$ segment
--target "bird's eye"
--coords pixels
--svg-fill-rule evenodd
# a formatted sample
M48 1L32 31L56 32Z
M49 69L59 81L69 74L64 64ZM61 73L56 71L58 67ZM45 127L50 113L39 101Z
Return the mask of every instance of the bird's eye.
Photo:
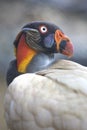
M40 26L40 32L42 33L46 33L48 31L46 26Z

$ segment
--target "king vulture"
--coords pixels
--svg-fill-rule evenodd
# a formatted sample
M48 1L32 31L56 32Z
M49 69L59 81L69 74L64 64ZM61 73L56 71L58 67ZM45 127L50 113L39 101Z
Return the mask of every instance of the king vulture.
M33 22L24 26L19 33L16 38L14 42L14 46L16 59L11 62L8 69L6 78L7 82L7 91L5 96L5 100L4 104L5 108L5 117L7 125L10 130L87 130L87 121L86 117L87 113L87 104L86 106L87 98L87 68L80 65L74 62L67 60L62 60L56 61L54 57L54 53L60 53L65 55L69 57L73 55L73 46L70 40L63 32L59 27L51 23L47 22Z

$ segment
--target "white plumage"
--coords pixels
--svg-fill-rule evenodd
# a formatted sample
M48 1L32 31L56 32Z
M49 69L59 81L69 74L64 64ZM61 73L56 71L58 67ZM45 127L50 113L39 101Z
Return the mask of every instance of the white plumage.
M36 74L32 74L30 73L24 74L15 78L9 86L5 97L5 116L7 123L8 127L12 130L87 130L87 101L87 68L73 62L65 60L61 60L48 69L41 71Z

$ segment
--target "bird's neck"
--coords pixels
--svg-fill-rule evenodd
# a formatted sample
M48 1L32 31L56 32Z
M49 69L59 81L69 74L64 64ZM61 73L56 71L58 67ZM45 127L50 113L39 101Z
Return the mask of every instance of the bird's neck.
M54 54L48 54L50 55L43 53L37 53L31 61L29 65L27 66L26 71L26 72L31 73L33 73L47 68L52 65L55 61Z
M19 42L16 52L17 66L18 72L25 73L26 71L27 65L29 65L29 63L30 63L32 59L37 53L36 51L30 48L29 47L26 42L25 40L25 36L23 35L22 35Z
M26 69L26 72L19 72L17 68L17 60L15 60L11 61L11 62L8 69L6 78L7 82L7 86L8 85L13 81L13 79L22 74L27 73L33 73L46 68L51 65L51 64L55 62L54 57L54 55L47 55L43 53L40 53L36 55L35 56L31 61L29 64L27 64L28 62L26 64L27 67L26 67L23 66L22 71L24 67L24 69L25 71L25 67Z

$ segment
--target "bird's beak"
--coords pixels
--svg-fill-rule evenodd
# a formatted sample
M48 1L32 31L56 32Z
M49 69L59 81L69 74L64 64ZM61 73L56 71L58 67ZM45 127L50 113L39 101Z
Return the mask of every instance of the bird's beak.
M63 31L57 30L56 29L55 36L55 40L57 48L57 51L69 57L71 57L73 54L73 46L70 40L66 35L61 32Z

